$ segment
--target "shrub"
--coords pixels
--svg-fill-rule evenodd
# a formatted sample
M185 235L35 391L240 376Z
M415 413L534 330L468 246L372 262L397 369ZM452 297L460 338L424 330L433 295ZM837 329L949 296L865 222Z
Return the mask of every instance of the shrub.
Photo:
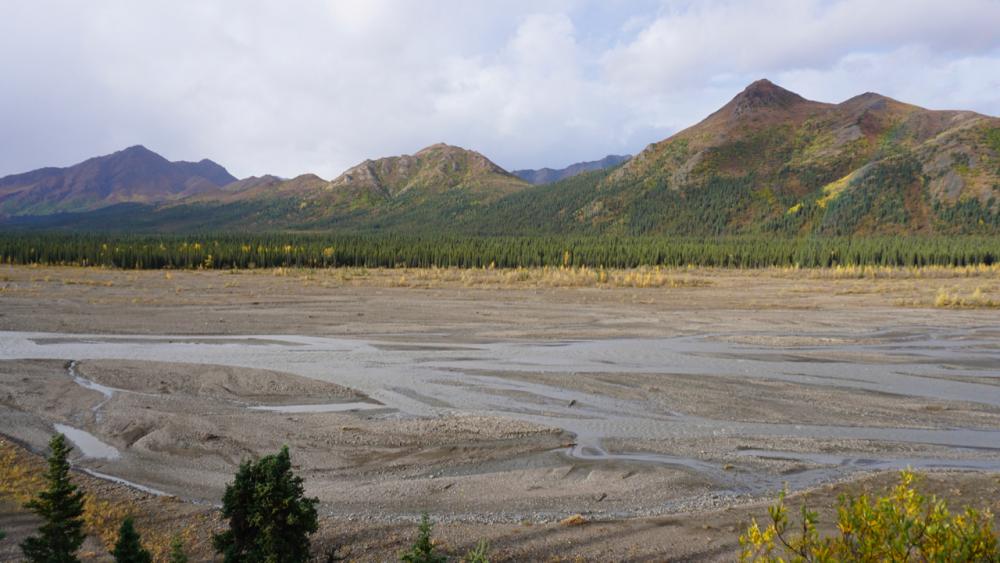
M188 558L184 550L184 546L181 537L178 535L172 538L170 546L169 563L188 563Z
M913 486L916 478L913 473L906 471L901 474L899 484L885 497L870 499L866 494L856 498L842 496L839 503L837 534L825 537L817 531L817 513L802 507L801 529L793 534L790 529L783 493L769 511L771 522L762 530L755 519L740 540L742 548L741 561L767 562L788 561L801 562L860 561L940 561L959 562L1000 561L1000 549L991 528L992 516L989 511L979 512L968 508L961 514L952 515L943 501L921 495Z
M112 554L116 563L151 563L152 557L148 550L143 548L139 534L135 529L132 517L126 517L122 522L119 532L119 536L114 548Z
M222 515L229 520L229 529L213 538L214 546L227 563L245 562L290 563L307 561L311 545L308 537L317 530L317 499L304 497L303 479L292 473L289 453L286 445L278 454L266 456L255 463L248 461L242 463L233 482L227 486L224 494Z
M464 559L465 563L489 563L489 544L486 540L481 540L474 549L467 553Z
M430 520L428 514L424 513L421 518L421 522L418 529L418 536L411 549L401 555L400 561L407 563L445 563L448 559L443 555L435 553L432 538L433 525Z
M83 528L83 493L70 481L68 455L70 450L62 434L56 434L49 443L51 452L48 461L48 470L45 475L48 487L25 505L43 519L38 535L27 538L20 546L27 561L51 563L69 563L78 561L75 554L85 539Z

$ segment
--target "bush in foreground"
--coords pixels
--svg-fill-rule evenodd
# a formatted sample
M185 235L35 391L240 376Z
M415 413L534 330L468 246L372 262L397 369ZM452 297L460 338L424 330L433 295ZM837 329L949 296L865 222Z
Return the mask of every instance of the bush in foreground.
M310 549L309 536L317 530L317 499L304 497L303 479L292 473L288 448L284 446L278 454L266 456L256 462L246 461L241 464L233 482L227 486L223 498L222 515L229 520L229 530L214 536L213 542L218 553L223 554L225 563L295 563L308 561Z
M1000 556L997 539L992 530L992 514L967 508L963 513L951 515L944 501L923 496L914 488L915 476L911 471L901 472L899 484L885 497L870 499L866 494L857 498L841 497L838 510L837 535L821 536L817 529L817 514L803 506L801 527L794 532L790 528L783 494L769 512L771 522L762 530L755 519L741 539L741 561L766 562L898 561L999 562Z

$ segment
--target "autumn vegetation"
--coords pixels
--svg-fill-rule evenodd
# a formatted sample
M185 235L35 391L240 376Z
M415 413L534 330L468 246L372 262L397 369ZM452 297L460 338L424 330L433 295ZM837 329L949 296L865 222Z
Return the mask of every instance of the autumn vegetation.
M888 495L874 499L865 494L855 498L841 496L837 510L836 532L828 535L820 534L817 513L803 506L796 526L791 524L783 494L769 510L770 521L763 527L755 520L740 538L742 561L761 563L794 562L858 562L881 561L908 562L992 562L1000 561L1000 548L992 526L993 516L988 510L982 512L967 508L956 514L952 513L943 500L922 495L916 487L918 476L909 471L903 471L898 483Z

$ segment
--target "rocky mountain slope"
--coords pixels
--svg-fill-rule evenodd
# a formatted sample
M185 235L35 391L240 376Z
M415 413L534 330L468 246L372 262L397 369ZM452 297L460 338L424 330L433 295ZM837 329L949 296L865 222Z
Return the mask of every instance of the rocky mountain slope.
M936 232L995 232L1000 229L1000 119L965 111L931 111L868 92L837 104L813 102L763 79L750 85L727 104L697 124L649 147L611 174L593 174L568 182L557 191L537 190L512 197L490 215L485 230L494 231L521 223L524 228L558 231L695 234L728 234L746 232L845 234Z

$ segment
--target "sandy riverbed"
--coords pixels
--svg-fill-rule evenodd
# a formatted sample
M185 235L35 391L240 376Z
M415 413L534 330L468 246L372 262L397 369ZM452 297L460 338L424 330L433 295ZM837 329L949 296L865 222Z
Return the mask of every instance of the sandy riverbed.
M0 271L0 417L5 433L40 452L54 423L78 428L119 453L115 458L79 455L78 465L196 501L215 501L239 460L288 446L331 525L373 545L370 557L376 561L396 544L367 530L392 529L397 544L413 516L426 509L444 521L440 533L492 535L510 557L553 554L656 560L655 553L730 559L736 535L730 532L783 484L820 494L833 484L904 466L964 471L936 481L943 492L986 479L1000 466L1000 329L993 309L933 309L938 289L960 292L1000 290L996 273L954 277L945 272L874 279L843 279L817 272L682 270L670 275L686 282L651 289L522 285L421 274L401 283L399 272L369 272L352 277L340 272L138 272L4 267ZM585 531L544 524L576 512L604 522ZM709 549L701 535L715 537Z

